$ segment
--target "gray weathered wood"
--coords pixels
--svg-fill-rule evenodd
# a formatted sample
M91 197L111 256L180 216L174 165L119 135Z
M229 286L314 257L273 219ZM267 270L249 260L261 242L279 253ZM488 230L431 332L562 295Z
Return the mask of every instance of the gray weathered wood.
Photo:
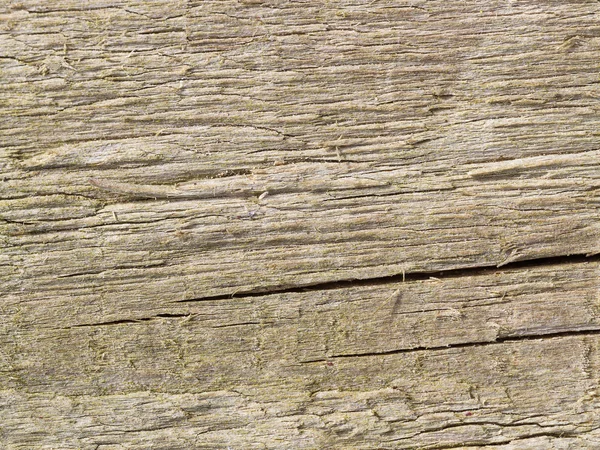
M0 4L0 383L0 444L9 449L284 448L514 448L599 448L597 401L599 322L598 259L600 236L599 2L592 1L388 1L294 2L251 0L124 1L28 0Z
M546 448L560 448L566 442L582 449L585 442L598 442L597 390L599 357L598 262L488 272L474 275L346 287L334 289L185 303L143 312L133 310L118 323L105 323L101 311L94 317L69 312L88 299L72 297L69 305L47 300L3 307L2 360L2 407L0 411L6 442L17 448L30 448L34 441L66 448L90 448L103 443L122 444L126 448L147 448L149 442L169 448L241 448L265 446L269 448L447 448L459 444L507 444L506 448L521 448L529 440Z

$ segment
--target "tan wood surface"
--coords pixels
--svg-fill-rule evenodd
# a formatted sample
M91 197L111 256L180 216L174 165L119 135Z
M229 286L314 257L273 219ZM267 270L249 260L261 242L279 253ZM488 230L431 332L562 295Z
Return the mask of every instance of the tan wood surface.
M600 4L595 1L228 1L29 0L0 3L0 448L15 449L354 449L600 449L598 398L600 318Z

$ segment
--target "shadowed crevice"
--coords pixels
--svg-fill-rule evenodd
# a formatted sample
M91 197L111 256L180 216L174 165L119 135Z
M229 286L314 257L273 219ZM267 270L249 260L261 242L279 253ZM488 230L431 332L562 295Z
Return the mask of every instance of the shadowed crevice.
M467 268L452 269L441 271L431 271L404 273L387 276L362 279L331 281L292 287L262 289L258 287L249 291L239 291L232 294L224 294L180 300L175 303L223 300L237 298L257 297L289 293L303 293L313 291L333 290L353 287L382 285L392 283L427 280L433 277L443 280L448 279L506 272L512 270L545 267L568 264L580 264L600 261L600 253L588 256L580 254L530 259L506 264L500 267L494 266L482 266Z
M522 335L516 336L500 337L492 341L481 341L450 344L443 346L424 347L424 346L409 348L377 352L371 352L348 354L331 355L323 358L307 359L300 362L307 364L345 358L369 357L402 354L418 352L432 352L463 348L484 347L506 343L539 340L546 340L569 337L586 336L593 336L600 335L600 327L596 327L588 329L558 332L543 334Z

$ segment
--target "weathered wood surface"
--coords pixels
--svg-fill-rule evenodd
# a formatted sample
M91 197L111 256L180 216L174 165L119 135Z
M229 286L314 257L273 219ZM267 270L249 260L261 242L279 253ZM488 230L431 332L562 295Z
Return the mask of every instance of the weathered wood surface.
M528 441L536 448L567 448L565 442L580 448L587 442L600 443L597 393L600 361L600 327L598 291L599 264L595 261L401 282L375 283L331 289L174 304L143 312L131 310L129 321L102 324L79 312L79 306L51 300L23 304L16 301L4 307L3 362L2 420L5 440L17 448L28 448L34 441L61 448L92 448L101 444L111 448L147 448L150 441L158 448L333 448L448 448L462 444L507 444L506 448L525 448Z
M0 4L0 295L0 443L9 449L284 448L426 448L562 449L599 447L598 377L600 337L598 259L600 248L600 87L600 3L589 1L405 1L399 2L155 1L151 2L34 0Z

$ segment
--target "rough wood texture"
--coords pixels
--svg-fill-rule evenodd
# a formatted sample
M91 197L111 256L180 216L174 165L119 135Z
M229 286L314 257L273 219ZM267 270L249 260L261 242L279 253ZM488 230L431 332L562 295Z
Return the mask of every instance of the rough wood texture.
M437 449L559 449L600 447L598 399L600 328L599 262L600 206L600 4L595 1L343 1L339 2L219 1L30 0L0 5L0 319L0 443L7 449L372 448Z
M143 312L131 310L129 320L109 323L89 322L95 319L72 311L79 307L55 301L10 304L5 306L3 321L9 332L2 333L3 375L0 416L6 441L15 448L30 448L39 441L51 448L91 448L104 443L109 448L147 448L150 441L158 448L431 448L449 448L459 445L506 444L503 448L578 448L599 446L598 384L600 329L597 262L581 262L440 278L345 287L176 304Z

